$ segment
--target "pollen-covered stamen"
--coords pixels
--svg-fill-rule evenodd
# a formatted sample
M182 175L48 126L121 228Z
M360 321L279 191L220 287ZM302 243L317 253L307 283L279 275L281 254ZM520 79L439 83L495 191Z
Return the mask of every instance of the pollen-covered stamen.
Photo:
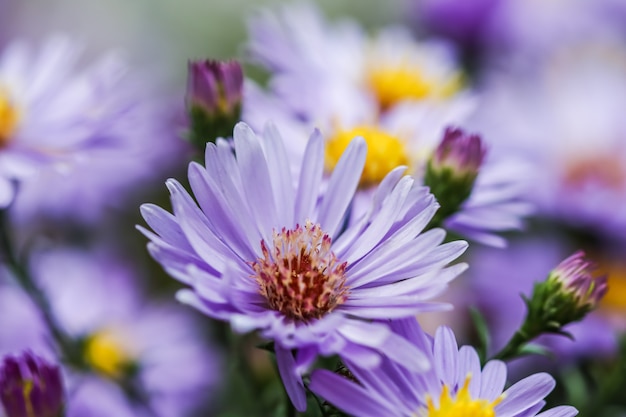
M296 225L295 229L283 229L279 232L274 232L272 247L268 247L265 241L261 241L263 257L251 264L256 275L252 275L259 284L261 294L266 298L270 307L295 320L305 321L321 318L347 299L348 289L345 285L346 280L345 273L347 262L340 263L331 249L331 238L323 232L318 224L307 221L304 227Z

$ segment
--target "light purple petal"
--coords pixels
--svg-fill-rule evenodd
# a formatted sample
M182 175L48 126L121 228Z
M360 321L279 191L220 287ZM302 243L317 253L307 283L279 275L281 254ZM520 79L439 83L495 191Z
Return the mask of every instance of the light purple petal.
M303 383L301 377L296 372L296 363L291 350L282 348L280 345L276 344L275 347L276 358L278 369L288 395L296 409L300 412L304 412L306 409L306 396Z
M546 373L539 373L530 376L516 383L505 392L505 399L495 407L496 414L502 417L511 417L531 407L538 402L543 400L553 389L555 385L553 377Z
M309 386L312 391L340 409L351 415L366 417L377 417L394 415L394 410L387 407L383 400L356 384L329 371L325 370L317 370L313 372Z
M367 149L364 138L357 137L352 141L343 154L330 177L326 193L320 205L318 221L324 231L332 237L336 235L359 182L364 165Z

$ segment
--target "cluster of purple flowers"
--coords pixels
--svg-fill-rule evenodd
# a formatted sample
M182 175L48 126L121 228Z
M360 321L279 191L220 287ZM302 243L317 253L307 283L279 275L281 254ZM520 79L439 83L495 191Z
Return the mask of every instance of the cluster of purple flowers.
M574 7L568 22L558 17L559 6L496 0L416 2L405 13L410 20L371 33L354 20L330 21L315 4L299 2L261 10L249 17L244 60L266 74L261 80L248 77L239 61L189 60L187 85L177 86L177 99L150 70L131 67L120 53L109 53L90 64L80 57L82 46L70 37L54 35L35 45L0 31L0 275L0 413L2 417L147 417L240 416L566 417L593 412L606 417L626 412L615 386L626 386L624 329L626 266L621 256L626 245L626 152L622 100L626 47L617 13L608 26L607 13L620 9L610 0ZM526 28L540 16L544 43ZM0 1L0 28L3 8L20 8Z

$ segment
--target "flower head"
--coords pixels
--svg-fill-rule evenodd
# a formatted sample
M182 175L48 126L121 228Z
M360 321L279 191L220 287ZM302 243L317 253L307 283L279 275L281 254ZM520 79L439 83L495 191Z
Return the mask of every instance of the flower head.
M0 366L0 401L8 417L57 417L64 404L64 390L59 366L49 364L46 360L27 351L18 356L6 356Z
M239 123L234 130L234 156L228 142L221 140L207 146L205 168L194 162L189 166L189 181L200 208L178 182L169 180L174 216L153 205L142 206L143 217L156 233L142 229L151 241L149 248L153 256L172 275L192 287L179 293L178 298L214 318L227 321L238 331L258 330L262 336L274 342L279 370L291 397L298 410L305 407L304 392L300 375L318 354L344 356L370 367L379 362L382 353L404 362L405 354L421 355L413 349L403 350L406 344L383 323L373 320L409 316L441 306L425 302L446 288L448 282L464 269L464 264L443 268L465 250L466 242L441 244L445 234L440 228L421 233L438 206L424 187L416 187L411 177L402 177L403 168L393 170L381 183L376 191L369 211L346 227L346 216L358 185L365 160L366 148L363 139L355 139L340 159L326 184L322 184L324 163L323 141L318 131L309 140L298 179L292 177L282 138L273 126L268 126L260 139L246 124Z
M573 407L563 406L539 413L545 404L543 399L555 386L554 378L545 373L534 374L516 383L504 392L507 375L506 364L497 360L488 361L482 369L476 351L467 345L459 349L453 331L444 327L438 329L433 340L421 330L415 319L407 319L394 322L391 327L427 353L431 366L430 371L418 373L408 373L390 361L386 361L377 369L365 371L349 362L349 368L358 382L353 381L326 370L318 370L313 373L310 386L311 390L348 414L363 417L393 416L402 417L455 417L459 416L488 417L574 416L578 413Z

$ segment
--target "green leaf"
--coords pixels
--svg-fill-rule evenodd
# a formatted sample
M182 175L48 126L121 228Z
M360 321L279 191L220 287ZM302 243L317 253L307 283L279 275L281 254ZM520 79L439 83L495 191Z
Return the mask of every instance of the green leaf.
M486 363L488 350L491 342L491 339L487 323L482 313L475 307L470 307L470 316L472 320L477 336L478 336L479 346L477 346L477 352L479 356L481 363L482 364Z

